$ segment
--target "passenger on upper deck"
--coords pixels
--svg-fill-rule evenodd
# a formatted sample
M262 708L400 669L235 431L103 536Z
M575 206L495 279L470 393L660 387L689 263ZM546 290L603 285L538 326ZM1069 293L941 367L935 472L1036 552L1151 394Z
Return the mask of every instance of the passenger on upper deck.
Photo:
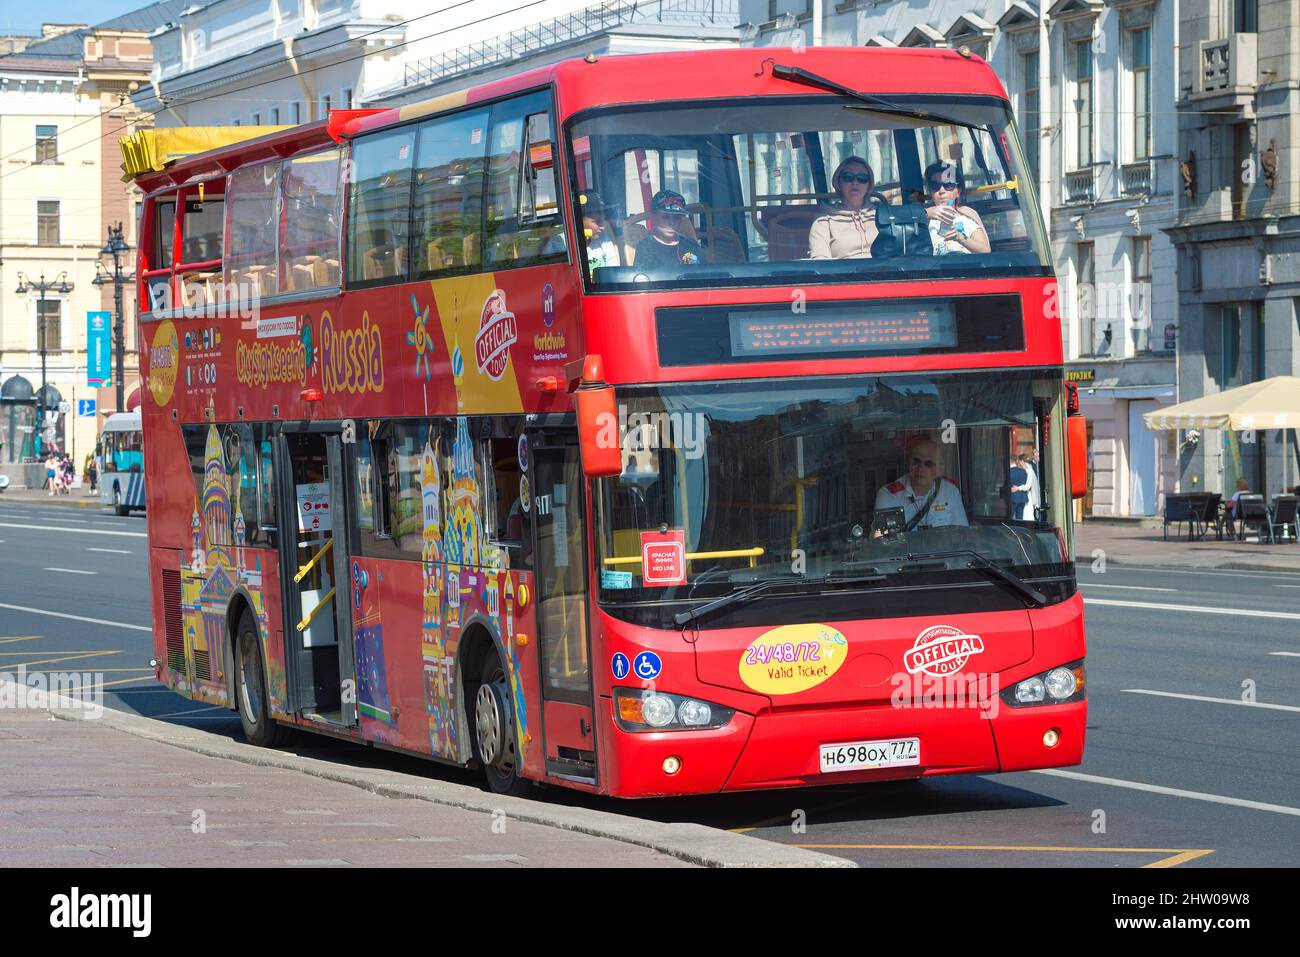
M871 246L878 234L875 209L869 205L869 197L874 188L874 174L868 163L860 157L851 156L840 163L832 176L832 185L840 197L840 205L835 211L818 217L812 224L809 235L809 255L813 259L871 258Z
M703 259L703 248L698 244L680 233L687 214L685 199L680 193L663 188L652 197L649 221L651 233L636 246L634 264L639 267L659 267L699 264Z
M926 210L934 255L952 253L989 253L991 248L987 232L978 213L970 207L962 204L965 198L959 166L951 162L937 161L926 168L924 175L930 203Z

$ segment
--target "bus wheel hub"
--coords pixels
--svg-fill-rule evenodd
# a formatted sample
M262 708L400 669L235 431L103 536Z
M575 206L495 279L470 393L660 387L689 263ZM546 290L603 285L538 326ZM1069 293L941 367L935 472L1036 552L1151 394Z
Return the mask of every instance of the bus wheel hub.
M485 684L480 685L476 697L476 732L480 758L485 764L494 765L501 763L505 753L504 743L508 718L501 687L497 683Z

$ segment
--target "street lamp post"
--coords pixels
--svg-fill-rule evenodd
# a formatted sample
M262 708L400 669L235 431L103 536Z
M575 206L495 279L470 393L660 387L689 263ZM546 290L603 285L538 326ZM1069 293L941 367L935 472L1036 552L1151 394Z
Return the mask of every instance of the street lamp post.
M101 256L113 256L113 272L106 275L106 267L99 263L100 269L92 283L98 286L111 282L114 286L114 330L116 407L119 412L125 411L125 370L124 323L122 297L122 284L134 282L134 273L123 274L121 266L121 256L130 251L130 246L124 239L122 222L108 228L108 241L100 252Z
M67 294L72 290L66 280L67 272L62 272L51 281L47 283L42 270L39 281L33 282L20 271L18 275L19 283L16 293L21 296L25 296L32 290L39 292L37 323L38 327L38 343L41 365L41 388L37 402L38 420L38 431L44 447L44 439L46 403L48 397L47 368L47 348L44 304L47 290L54 290L63 295Z

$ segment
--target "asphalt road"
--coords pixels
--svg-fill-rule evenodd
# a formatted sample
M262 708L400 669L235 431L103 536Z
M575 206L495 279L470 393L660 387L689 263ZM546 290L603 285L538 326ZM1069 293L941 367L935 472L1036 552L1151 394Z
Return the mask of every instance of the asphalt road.
M1090 725L1084 764L1072 770L932 779L921 783L845 787L625 804L554 789L541 799L672 821L694 821L847 857L866 866L1297 866L1300 857L1300 575L1112 566L1102 571L1085 564L1079 570L1088 613ZM152 676L144 518L0 500L0 669L102 671L108 706L236 737L239 723L232 713L195 704L158 687ZM348 764L385 767L475 784L477 774L312 736L298 735L289 748Z

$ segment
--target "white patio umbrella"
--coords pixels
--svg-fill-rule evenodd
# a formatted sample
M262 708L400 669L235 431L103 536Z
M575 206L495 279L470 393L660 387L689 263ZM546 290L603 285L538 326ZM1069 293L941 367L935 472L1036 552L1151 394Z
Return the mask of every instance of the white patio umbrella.
M1198 429L1216 429L1238 431L1266 429L1300 429L1300 376L1276 376L1171 406L1142 416L1149 430ZM1289 461L1284 454L1284 482L1288 481Z

